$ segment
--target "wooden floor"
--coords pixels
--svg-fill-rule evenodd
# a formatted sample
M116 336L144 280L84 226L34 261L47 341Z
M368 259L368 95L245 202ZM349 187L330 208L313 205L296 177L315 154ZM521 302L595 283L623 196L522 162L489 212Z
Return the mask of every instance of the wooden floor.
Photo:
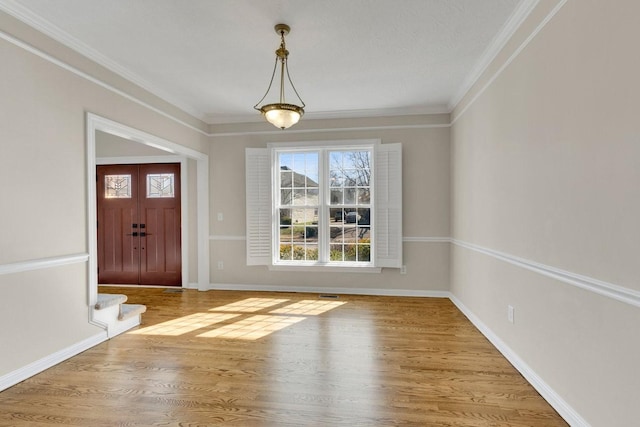
M127 293L130 302L147 304L142 327L112 339L0 393L0 426L299 426L567 426L563 420L447 299L341 296L337 299L321 299L317 294L174 291L159 289L105 288L100 292Z

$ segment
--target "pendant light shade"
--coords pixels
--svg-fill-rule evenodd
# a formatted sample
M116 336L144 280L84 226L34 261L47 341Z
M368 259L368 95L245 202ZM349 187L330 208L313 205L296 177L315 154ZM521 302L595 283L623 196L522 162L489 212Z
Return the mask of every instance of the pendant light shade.
M276 56L275 63L271 79L269 85L265 94L262 98L253 108L262 113L268 122L281 129L286 129L296 124L304 114L304 103L297 92L289 74L287 62L289 53L286 47L284 36L290 32L290 27L285 24L277 24L275 28L276 33L280 35L281 39L280 47L276 50ZM280 87L279 94L279 102L260 106L271 90L275 76L278 70ZM287 80L302 106L287 103L285 99L285 84ZM285 73L287 78L285 81Z

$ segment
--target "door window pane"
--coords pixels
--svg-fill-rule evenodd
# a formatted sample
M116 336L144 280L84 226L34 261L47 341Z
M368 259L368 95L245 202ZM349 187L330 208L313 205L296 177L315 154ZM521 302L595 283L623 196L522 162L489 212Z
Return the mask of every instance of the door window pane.
M131 198L131 175L105 175L105 198Z
M147 198L171 198L175 197L174 186L174 173L167 173L165 174L147 174Z

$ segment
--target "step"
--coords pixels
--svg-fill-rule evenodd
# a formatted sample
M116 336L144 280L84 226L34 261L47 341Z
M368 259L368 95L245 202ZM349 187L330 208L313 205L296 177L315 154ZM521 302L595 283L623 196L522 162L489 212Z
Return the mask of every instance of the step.
M117 320L124 320L141 314L146 312L146 306L139 304L122 304L120 307L120 313Z
M95 305L95 309L100 310L109 307L121 304L127 301L127 296L122 294L100 294L99 292L97 301Z

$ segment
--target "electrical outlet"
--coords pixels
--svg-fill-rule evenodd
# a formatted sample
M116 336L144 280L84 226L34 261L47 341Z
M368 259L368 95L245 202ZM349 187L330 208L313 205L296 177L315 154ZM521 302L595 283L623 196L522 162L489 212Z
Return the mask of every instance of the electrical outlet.
M514 323L514 315L515 310L513 306L509 305L508 306L507 314L508 316L508 320L510 323Z
M404 275L407 274L407 269L406 265L402 265L401 269L400 270L400 274Z
M217 215L217 220L219 221L223 221L223 214L222 212L218 212Z
M224 269L224 265L223 261L218 261L217 265L217 269L219 270L223 270Z

